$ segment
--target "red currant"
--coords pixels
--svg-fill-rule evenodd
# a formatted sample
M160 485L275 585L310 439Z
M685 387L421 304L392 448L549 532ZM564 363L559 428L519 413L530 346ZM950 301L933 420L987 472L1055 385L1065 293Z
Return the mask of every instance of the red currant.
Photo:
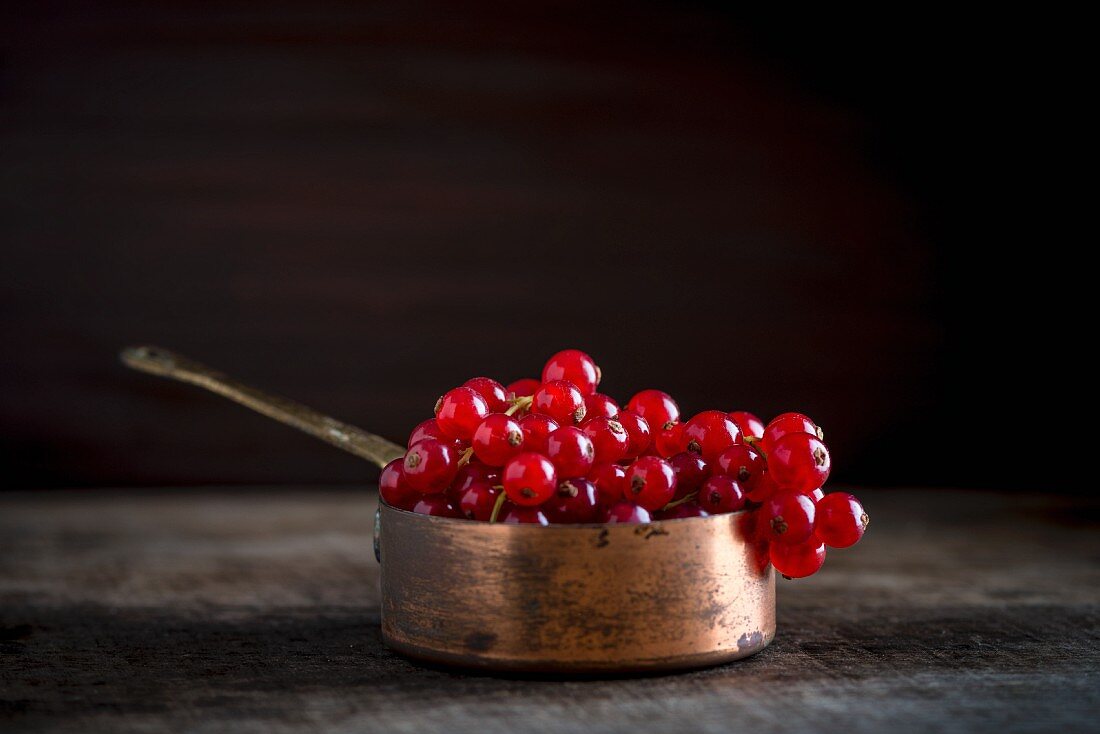
M401 509L410 510L421 495L407 486L403 474L403 459L399 458L391 461L383 468L379 478L379 493L382 500L390 506Z
M813 533L816 512L814 502L806 495L798 492L784 491L772 496L761 508L764 525L762 529L770 540L789 545L799 544L810 538Z
M586 421L582 428L583 432L591 439L595 450L595 462L616 462L625 457L629 447L630 439L623 425L616 420L603 417L598 417L591 420Z
M757 416L750 412L744 411L733 411L728 413L728 417L738 426L743 436L750 436L758 438L762 437L765 427L764 423Z
M469 440L480 423L489 413L488 405L482 395L468 387L457 387L446 393L437 403L436 418L440 431L449 438Z
M451 444L431 438L427 438L415 444L407 451L403 461L403 474L406 484L411 488L425 494L442 493L452 483L457 471L457 454Z
M454 495L460 498L462 494L474 484L482 483L492 486L500 484L500 469L496 467L490 467L476 460L472 460L459 468L451 485Z
M713 462L722 451L740 441L740 432L736 425L722 411L708 410L694 416L684 425L683 434L687 450L701 454L706 461Z
M475 377L463 383L464 387L469 387L477 392L483 397L487 404L490 412L505 412L510 405L505 388L500 382L487 377Z
M502 484L509 500L518 505L529 506L538 505L551 497L557 485L557 475L553 464L544 455L526 452L513 457L504 467L502 474Z
M663 426L670 421L679 421L680 411L678 406L671 396L661 391L653 389L641 390L628 401L627 409L643 417L652 426Z
M442 495L428 495L426 496L421 496L412 508L412 512L433 516L451 518L459 518L460 516L458 512L450 502Z
M808 495L814 500L815 504L820 502L824 498L825 494L822 488L818 488L814 490Z
M560 482L553 496L542 506L542 510L551 523L592 523L597 521L599 510L597 489L591 481L581 478L574 478Z
M586 410L586 419L592 419L597 417L616 418L620 412L620 407L613 399L599 392L585 395L584 399Z
M602 463L594 465L588 476L597 488L599 504L606 507L624 499L626 482L626 468L617 464Z
M571 426L582 422L586 414L583 396L576 386L571 382L563 380L549 382L543 383L534 394L531 412L544 414L549 416L563 426Z
M707 517L708 513L696 503L692 502L687 502L666 510L659 511L654 515L655 519L664 520L678 519L694 517Z
M548 438L550 433L559 428L559 424L548 416L536 413L531 413L520 419L519 423L524 435L524 446L525 450L544 454L548 454Z
M629 440L626 452L623 458L628 459L634 459L652 446L652 437L649 423L642 417L632 411L624 410L619 413L617 420L626 431Z
M683 436L683 424L675 421L666 421L660 428L653 439L653 447L660 456L667 458L686 450L686 442Z
M450 443L458 450L463 450L462 441L458 439L452 439L444 435L440 430L437 421L433 418L422 422L415 427L408 439L407 448L411 448L414 444L425 438L432 438Z
M483 420L474 433L471 445L475 456L489 466L501 466L523 449L524 435L519 422L504 413L492 413Z
M671 501L675 493L676 483L676 475L671 465L660 457L644 456L639 458L627 469L626 498L648 510L654 511L662 508Z
M676 474L676 488L674 499L680 499L697 490L710 475L710 470L706 462L698 455L688 452L680 452L667 460Z
M755 482L743 486L746 492L746 495L749 500L756 503L761 503L780 491L779 487L775 483L769 472L764 472Z
M585 353L574 349L568 349L559 352L551 357L546 363L543 369L542 378L544 383L560 380L567 380L573 383L583 394L587 395L595 392L601 377L600 370L591 357Z
M501 509L497 521L506 524L534 524L544 526L549 525L549 521L545 515L539 508L530 506L519 506L509 502L505 502Z
M831 461L828 451L823 442L815 436L805 433L790 433L783 436L770 446L768 453L768 472L780 487L808 493L814 489L823 486L830 473Z
M696 500L703 509L710 514L719 514L739 511L744 508L746 500L743 490L737 482L731 477L722 475L715 475L706 480L700 488Z
M505 389L507 394L514 397L525 397L532 396L542 383L534 378L523 378L510 383Z
M823 440L823 431L808 417L798 412L788 412L774 418L766 427L762 435L763 439L768 446L772 445L785 435L792 433L806 433L816 436L819 440Z
M485 522L489 520L495 504L501 490L481 481L472 484L465 489L461 495L457 505L460 512L467 519Z
M559 476L566 478L587 476L595 462L596 452L592 441L581 429L571 426L566 426L549 433L546 454L553 463Z
M607 524L642 524L651 522L651 515L645 508L628 501L620 501L605 509L601 515L600 522Z
M745 444L735 444L722 451L717 458L717 473L732 477L744 488L746 492L751 492L759 483L767 467L763 457L757 449Z
M811 575L820 569L824 562L826 552L825 545L816 539L816 537L799 544L793 544L775 543L770 546L770 559L772 564L779 573L788 578L802 578Z
M814 530L816 537L822 542L834 548L845 548L853 545L861 539L869 523L869 517L858 499L851 494L836 492L827 495L817 503L817 512Z

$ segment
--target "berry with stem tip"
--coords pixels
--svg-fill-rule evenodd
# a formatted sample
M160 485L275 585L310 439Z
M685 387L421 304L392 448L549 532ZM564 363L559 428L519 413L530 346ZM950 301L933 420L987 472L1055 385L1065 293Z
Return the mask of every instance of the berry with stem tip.
M408 487L403 476L403 458L398 458L391 461L382 469L379 479L379 493L382 500L393 507L406 510L411 510L415 503L422 495Z
M780 574L787 578L802 578L811 575L820 569L824 562L826 552L825 545L815 538L796 544L772 543L769 550L771 563Z
M627 453L630 439L623 425L616 420L603 417L598 417L585 422L581 429L592 441L595 451L595 461L612 463L623 459Z
M485 400L491 413L504 412L509 406L509 401L505 387L497 381L487 377L476 377L466 381L463 385L477 391Z
M750 412L744 411L733 411L728 413L728 417L737 425L743 436L749 436L761 439L766 425L757 416Z
M773 419L765 428L762 437L766 445L771 446L782 437L791 433L805 433L816 436L819 440L823 440L823 431L808 417L798 412L788 412L780 415Z
M587 476L595 463L596 453L592 440L581 429L571 426L564 426L550 433L547 440L547 455L556 469L559 477L566 478Z
M829 546L836 548L845 548L853 545L861 539L869 523L869 518L860 501L853 495L834 491L817 502L814 532L819 540Z
M584 352L572 348L558 352L546 362L542 372L542 379L544 383L561 380L566 380L574 384L585 396L595 392L601 378L600 370L592 358Z
M538 413L547 415L563 426L572 426L582 422L586 414L583 396L578 388L571 382L563 380L558 380L550 382L543 383L534 394L530 410L534 413Z
M671 501L675 493L676 475L671 465L661 457L643 456L633 462L627 471L625 493L626 499L650 511L661 509Z
M542 383L534 378L522 378L507 385L505 389L507 394L513 397L531 397Z
M768 467L760 450L746 444L736 444L725 449L718 455L716 463L717 467L716 472L734 478L750 494L752 490L759 482Z
M680 452L667 460L676 474L676 487L674 499L678 500L699 489L711 474L708 464L699 456L690 452Z
M441 432L448 438L470 440L477 427L489 413L489 407L482 395L469 387L458 387L447 392L438 402L436 408L436 421Z
M620 414L620 407L613 399L606 395L598 392L583 396L586 409L586 420L598 417L615 418Z
M560 482L553 496L542 505L542 511L551 523L596 523L599 512L598 493L596 487L591 481L581 478L572 478Z
M422 514L439 517L454 518L459 518L460 516L458 512L450 502L442 495L422 495L412 508L412 512Z
M651 515L645 508L632 502L624 500L616 503L606 508L600 517L600 522L607 524L642 524L651 522Z
M668 458L687 449L683 436L683 424L675 421L668 421L661 425L653 440L653 447L661 457Z
M474 433L471 443L475 457L490 466L501 466L514 456L524 450L524 434L519 422L513 418L502 413L492 413L483 420Z
M671 396L659 390L647 389L639 392L632 397L627 405L627 409L646 419L651 427L660 427L671 421L678 421L680 417L680 411L678 406Z
M806 493L812 492L816 488L823 486L830 473L831 461L828 451L823 442L815 436L805 433L791 433L785 435L772 444L768 453L768 473L779 487Z
M625 498L626 476L626 468L617 464L605 463L600 463L594 465L587 478L595 484L598 494L598 501L602 506L607 507Z
M406 451L402 467L404 480L409 487L424 494L432 494L444 492L455 477L458 467L458 456L450 443L430 438L425 438Z
M554 465L545 456L531 452L523 452L512 458L504 467L502 474L502 484L508 499L517 505L530 506L539 505L551 497L557 485L557 475Z
M813 535L816 512L815 505L811 498L799 492L784 491L770 497L761 508L763 524L761 529L772 542L790 545L802 543Z
M461 515L470 520L483 521L489 520L497 498L502 490L486 483L478 482L470 485L463 491L457 505Z
M740 432L736 425L723 411L709 410L697 414L684 425L683 436L688 451L700 454L709 462L714 462L722 451L738 442L740 438Z
M626 431L628 438L628 444L626 452L622 458L631 460L639 456L651 447L653 440L650 425L643 417L629 410L622 410L618 415L617 420Z
M715 475L706 480L699 489L696 499L697 503L709 514L718 514L736 512L744 509L746 501L744 493L739 484L732 477L721 475Z

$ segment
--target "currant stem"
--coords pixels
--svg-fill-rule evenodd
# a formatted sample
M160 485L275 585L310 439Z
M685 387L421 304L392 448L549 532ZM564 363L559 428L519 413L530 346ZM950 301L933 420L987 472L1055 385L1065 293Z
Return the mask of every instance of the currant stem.
M698 490L687 495L682 498L670 502L663 507L662 511L670 509L686 503L695 499L698 494Z
M464 450L457 463L457 466L460 468L465 465L470 461L473 456L473 448L471 447Z
M746 436L742 435L743 441L757 452L763 460L765 471L768 467L768 458L766 453L763 449L762 443L762 439L752 436Z
M524 409L529 408L533 401L533 397L531 396L522 397L516 398L512 405L505 411L505 415L512 416L517 412Z
M497 522L498 515L506 498L505 492L501 491L496 500L489 519L490 524Z

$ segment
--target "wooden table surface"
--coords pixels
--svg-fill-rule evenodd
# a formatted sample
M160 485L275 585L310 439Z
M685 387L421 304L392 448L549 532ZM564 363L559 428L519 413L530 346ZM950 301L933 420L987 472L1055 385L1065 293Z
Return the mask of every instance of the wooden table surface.
M1083 497L904 491L864 492L873 525L862 545L830 556L824 570L811 580L780 582L778 636L768 650L746 661L686 674L610 679L508 678L423 667L386 650L379 637L378 576L369 538L376 497L366 489L67 491L0 494L0 730L15 731L209 731L592 732L955 731L1098 731L1100 720L1100 501Z

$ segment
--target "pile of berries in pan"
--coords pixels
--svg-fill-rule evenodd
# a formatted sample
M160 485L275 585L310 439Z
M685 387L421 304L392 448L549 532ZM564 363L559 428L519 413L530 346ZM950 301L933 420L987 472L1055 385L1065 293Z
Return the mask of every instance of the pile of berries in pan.
M444 394L435 405L435 417L418 425L409 437L407 454L384 467L380 480L381 498L393 507L429 515L489 522L538 524L637 523L747 511L745 524L780 574L795 578L811 575L823 565L826 545L844 549L860 540L869 518L854 495L822 492L830 471L830 456L820 428L802 413L783 413L766 425L750 412L708 410L684 420L675 401L663 391L648 389L635 394L622 409L615 400L596 391L602 374L592 358L579 350L565 350L548 359L540 380L522 379L505 386L488 377L476 377Z

